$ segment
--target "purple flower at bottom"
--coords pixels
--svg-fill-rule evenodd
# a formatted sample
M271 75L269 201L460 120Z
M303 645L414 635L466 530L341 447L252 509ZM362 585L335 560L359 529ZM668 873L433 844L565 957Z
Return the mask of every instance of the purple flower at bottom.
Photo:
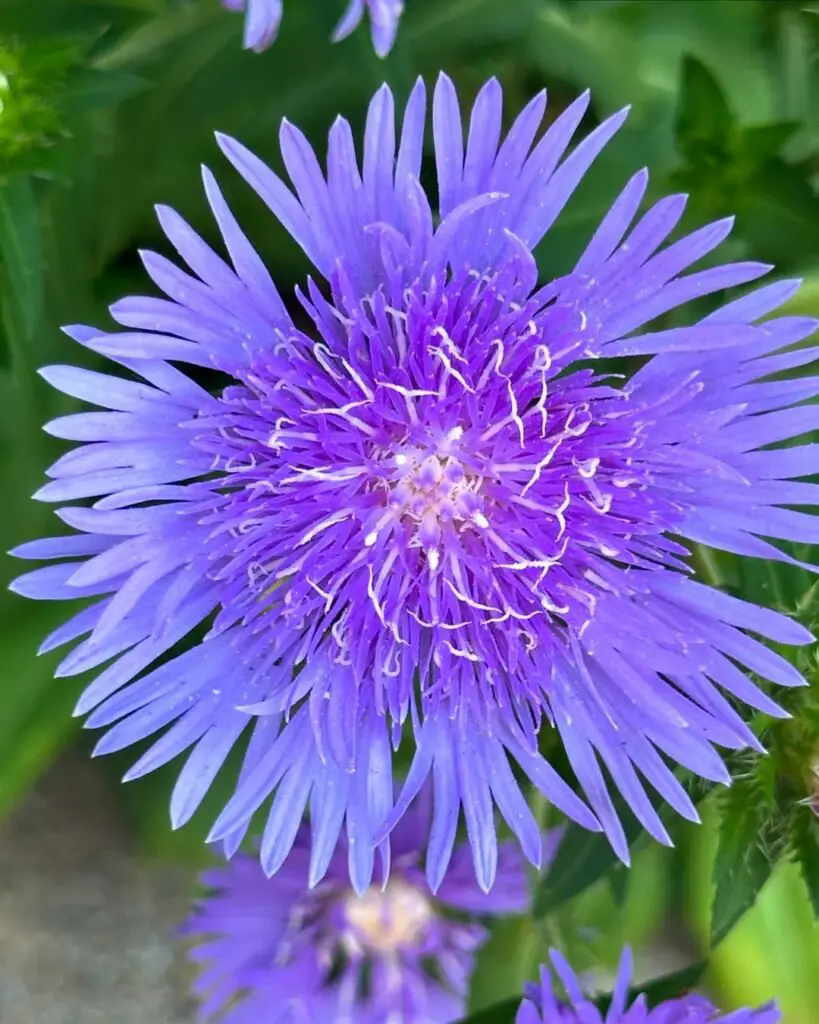
M769 1004L756 1010L742 1009L723 1015L704 997L694 994L681 996L649 1009L644 996L640 995L629 1005L629 986L632 970L631 952L626 948L622 956L611 1004L607 1012L602 1014L583 992L577 976L559 952L553 950L550 955L554 972L565 994L565 1000L556 995L553 986L553 975L548 966L542 967L540 984L530 984L516 1018L516 1024L777 1024L782 1016L775 1004Z
M765 687L805 685L794 664L766 644L809 644L811 632L786 617L695 581L689 551L696 542L748 557L795 561L777 542L819 543L819 519L798 509L819 504L816 444L773 447L819 429L816 376L785 380L788 370L813 362L815 320L774 313L799 284L780 280L746 291L690 325L668 327L663 317L683 304L746 286L772 269L750 261L690 270L719 246L732 226L723 219L666 244L684 212L685 196L664 198L640 212L649 180L642 170L627 182L574 266L543 284L533 252L626 115L618 112L567 151L590 103L585 93L555 117L540 138L546 95L534 96L505 134L501 86L492 79L477 94L466 132L454 84L441 75L431 104L437 195L420 184L427 125L427 89L416 83L399 128L392 93L382 86L369 106L360 164L351 127L341 118L330 129L326 162L289 121L281 126L280 147L292 188L236 140L218 138L225 154L317 268L286 304L207 168L203 184L227 253L219 255L175 211L160 207L160 223L187 269L154 252L142 257L159 294L125 298L110 308L119 331L80 326L67 330L78 343L118 364L119 376L62 365L40 371L55 388L99 407L48 423L49 433L80 444L59 457L37 499L59 503L58 517L78 532L23 544L14 554L53 563L17 578L11 588L35 600L94 599L44 642L44 651L78 640L56 670L61 677L101 669L77 703L89 727L107 729L95 752L113 752L153 738L126 777L136 778L186 754L170 803L175 828L189 821L233 747L244 750L237 787L210 835L236 851L256 810L267 806L260 861L269 875L281 867L307 813L312 827L311 881L321 879L342 830L350 838L352 884L364 891L394 827L428 779L435 790L427 871L433 892L443 879L462 815L481 887L490 889L497 866L496 810L534 865L542 860L541 832L523 793L528 784L585 828L605 831L619 857L628 862L628 842L609 790L614 786L652 837L671 843L656 798L691 820L699 820L676 766L718 783L731 781L718 749L762 748L740 712L743 706L783 716ZM548 758L550 745L562 745L580 794L556 771ZM186 363L208 371L212 394L179 368ZM411 762L396 800L393 780L399 757Z
M374 50L381 57L385 57L393 46L397 32L399 20L404 8L404 0L350 0L349 6L333 34L333 41L340 41L352 33L360 23L366 11L369 10ZM223 6L231 11L246 11L244 38L244 47L260 53L273 43L278 32L283 13L283 0L222 0Z
M524 861L513 845L503 844L497 883L488 896L475 885L468 848L462 846L455 850L452 866L436 897L431 896L420 863L427 819L412 810L393 835L393 862L389 881L357 895L351 888L343 849L336 851L323 881L308 889L310 852L306 831L302 828L291 855L275 878L266 878L257 859L238 854L228 865L207 872L202 879L212 892L201 901L183 928L183 934L208 937L190 953L203 968L194 990L203 999L201 1016L228 1024L414 1024L446 1024L462 1016L475 954L489 933L474 917L525 911L528 899ZM557 843L554 833L546 840L552 851Z

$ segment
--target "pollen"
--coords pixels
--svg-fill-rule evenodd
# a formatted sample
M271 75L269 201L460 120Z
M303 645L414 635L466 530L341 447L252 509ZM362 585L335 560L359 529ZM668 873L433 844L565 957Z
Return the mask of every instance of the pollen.
M352 893L345 898L344 912L348 926L348 940L365 951L382 954L397 951L405 947L417 945L423 938L435 916L434 908L429 898L417 888L400 879L396 879L388 884L384 890L377 887L369 887L360 897Z

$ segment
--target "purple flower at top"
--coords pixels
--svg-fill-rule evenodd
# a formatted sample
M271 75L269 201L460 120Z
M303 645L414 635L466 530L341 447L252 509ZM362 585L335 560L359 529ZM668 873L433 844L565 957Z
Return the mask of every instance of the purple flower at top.
M369 10L373 46L379 57L385 58L392 48L397 34L399 20L404 10L404 0L351 0L347 11L333 34L333 41L340 41L352 33L362 20L365 10Z
M387 1024L448 1024L464 1015L469 981L476 953L489 934L475 916L521 912L529 905L524 862L514 844L502 844L497 884L489 896L476 887L468 847L456 848L452 866L435 899L430 893L419 860L428 825L424 815L411 810L394 835L392 873L386 886L373 886L358 896L350 887L345 855L340 847L332 857L324 880L309 890L310 843L305 827L300 828L293 851L276 877L268 880L256 859L238 854L229 865L207 872L202 879L212 892L197 906L182 932L205 940L191 951L192 959L203 966L194 991L202 999L201 1019L230 1024ZM551 851L557 843L554 833L546 839Z
M755 1010L743 1009L723 1015L704 997L694 994L684 995L649 1009L644 994L629 1003L629 986L632 970L631 952L626 948L622 956L612 1000L607 1012L603 1013L584 994L577 976L559 952L550 953L553 971L565 994L565 999L557 997L553 987L553 974L548 967L542 967L540 984L527 985L525 997L516 1017L516 1024L778 1024L782 1015L774 1003Z
M278 32L283 14L283 0L222 0L223 6L232 11L245 11L245 20L243 42L245 48L260 52L264 51L274 42Z
M340 41L352 33L359 25L366 11L369 10L374 50L381 57L386 57L394 43L400 18L404 8L404 0L351 0L348 7L333 35L333 41ZM231 11L246 11L244 38L244 47L261 53L275 41L283 14L283 0L222 0L223 5Z
M170 804L174 827L187 822L240 737L244 758L234 794L210 834L236 850L256 810L267 805L260 861L269 875L283 864L308 809L312 827L312 882L324 876L342 828L350 839L352 884L362 892L371 882L377 850L387 858L389 833L430 776L435 790L427 870L433 892L442 882L462 813L481 887L491 887L497 866L496 809L535 865L542 859L541 832L522 792L526 780L584 828L604 829L619 857L628 862L628 843L608 789L613 783L652 837L671 842L646 787L692 821L698 815L673 769L678 765L717 783L730 779L716 748L760 747L735 705L784 714L750 673L782 686L804 685L792 663L763 643L807 644L812 635L783 615L714 590L692 578L688 544L698 542L749 557L794 561L775 541L819 542L819 519L796 508L818 504L815 445L771 446L819 428L816 378L781 379L784 372L816 359L811 318L773 315L799 284L780 280L734 298L689 326L666 327L659 318L687 302L753 282L771 268L751 261L691 270L730 233L728 218L664 245L683 214L685 196L670 196L639 214L648 178L641 170L626 184L573 268L541 286L533 252L626 114L607 119L566 153L589 105L586 93L559 113L539 139L546 95L533 97L503 137L501 87L492 79L478 92L465 138L455 87L442 75L431 106L437 197L420 184L427 94L418 81L397 132L392 93L383 86L370 103L360 166L350 125L339 118L330 131L326 172L301 131L284 121L279 141L292 188L236 140L220 137L222 151L313 262L317 273L286 304L206 169L203 183L230 261L218 254L172 209L158 208L161 225L188 269L150 251L142 257L162 297L127 297L110 309L122 332L73 326L70 337L123 368L120 376L59 365L41 371L54 388L99 407L48 423L51 435L81 443L57 460L37 498L58 503L71 535L24 544L15 555L54 563L19 577L12 589L34 599L86 599L81 611L46 640L43 650L80 640L56 670L64 677L103 667L77 704L89 727L109 729L95 749L102 754L155 738L125 778L136 778L187 752ZM590 808L553 768L543 749L559 741ZM181 371L180 363L221 373L213 394ZM394 801L394 756L413 755L403 787ZM625 377L613 372L620 357L639 357L640 368Z

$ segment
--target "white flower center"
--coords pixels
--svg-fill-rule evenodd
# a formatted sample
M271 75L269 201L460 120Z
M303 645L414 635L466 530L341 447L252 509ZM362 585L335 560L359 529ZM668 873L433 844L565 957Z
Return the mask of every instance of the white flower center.
M345 900L344 912L350 928L349 938L361 949L378 953L387 953L421 942L436 912L429 899L418 889L397 879L388 883L386 889L371 887L360 897L352 893Z
M375 545L381 531L388 523L408 519L416 525L411 546L422 547L430 559L433 571L437 568L442 531L448 523L459 529L470 526L487 530L489 522L484 510L484 500L481 491L482 477L466 469L454 450L463 433L463 428L454 427L436 448L429 449L409 446L384 456L385 478L388 489L387 508L375 527L366 536L364 542L367 547Z

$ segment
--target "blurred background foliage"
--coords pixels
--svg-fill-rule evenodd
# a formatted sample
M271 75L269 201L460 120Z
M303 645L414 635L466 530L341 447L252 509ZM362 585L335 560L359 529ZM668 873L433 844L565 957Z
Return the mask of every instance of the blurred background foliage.
M819 3L763 0L409 0L396 49L385 63L373 56L366 28L338 47L327 42L346 0L290 0L279 42L262 57L240 50L241 18L224 13L217 0L0 0L0 460L3 476L0 528L4 548L56 529L50 508L30 500L57 448L40 425L71 410L71 400L47 390L34 371L45 363L87 361L90 356L60 333L59 324L83 321L107 327L106 307L116 296L145 289L137 248L166 250L151 205L170 203L215 243L198 176L201 161L212 166L285 295L308 271L302 254L219 157L212 131L231 132L277 167L276 128L283 115L300 124L318 145L338 112L361 128L370 94L386 78L401 102L420 73L430 82L442 67L455 78L465 107L488 75L503 82L510 117L537 89L549 87L551 119L582 89L592 88L590 124L627 103L633 108L626 126L605 152L537 254L544 277L566 271L626 178L644 164L651 168L653 197L675 190L691 192L684 228L733 212L736 230L718 257L776 262L778 274L805 278L791 312L819 315ZM508 1002L550 942L569 949L582 966L613 963L622 940L650 953L650 970L659 970L658 951L672 950L671 966L687 968L666 983L673 991L702 980L727 1007L780 996L788 1024L816 1022L819 994L819 699L811 688L786 694L791 720L755 719L771 755L733 758L734 787L723 793L690 783L705 823L699 830L669 818L675 850L650 845L632 820L634 869L626 872L600 838L570 827L552 872L535 882L534 915L499 924L472 986L472 1020L490 1024L514 1019ZM64 608L26 604L0 592L0 815L5 815L67 744L90 745L70 713L84 680L53 680L54 658L34 656L38 642L65 613ZM167 804L174 767L122 788L117 780L133 757L98 762L147 856L202 862L202 839L221 797L218 790L191 826L176 835L168 830ZM819 617L811 574L801 569L746 562L703 550L696 555L701 576L735 594L782 608L810 625ZM800 653L800 666L813 681L819 674L814 652ZM6 559L5 582L17 568ZM796 372L816 372L810 360Z

